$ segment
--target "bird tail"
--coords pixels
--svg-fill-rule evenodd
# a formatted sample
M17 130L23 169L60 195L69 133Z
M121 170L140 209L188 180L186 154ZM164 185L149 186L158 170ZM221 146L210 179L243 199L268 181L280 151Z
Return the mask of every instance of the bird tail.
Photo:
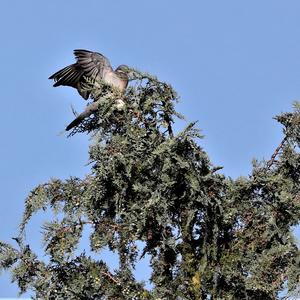
M84 119L88 117L92 114L96 112L101 102L101 101L97 100L99 101L94 102L87 106L85 110L80 114L66 127L66 131L68 131L72 129L74 127L80 124Z
M73 120L66 128L65 130L68 131L70 130L81 123L84 119L86 117L82 115L84 114L81 114Z

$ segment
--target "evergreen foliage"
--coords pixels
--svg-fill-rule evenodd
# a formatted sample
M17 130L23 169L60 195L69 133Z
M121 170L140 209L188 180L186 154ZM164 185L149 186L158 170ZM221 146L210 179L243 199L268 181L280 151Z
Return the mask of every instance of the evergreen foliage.
M207 155L195 140L201 137L193 122L177 135L173 133L174 118L181 116L173 109L178 97L170 85L159 81L155 77L135 71L137 78L134 86L128 88L125 97L125 106L121 109L117 108L113 90L105 97L88 82L86 88L91 90L94 100L103 99L97 113L72 130L71 135L81 132L90 133L93 138L89 151L91 168L91 173L83 179L73 177L67 180L53 179L35 188L26 199L24 212L16 247L0 242L0 269L10 269L21 291L32 290L35 299L169 299L279 299L278 293L287 285L289 293L297 292L300 276L300 261L299 250L292 233L292 226L298 224L300 217L300 105L296 103L294 112L279 115L275 119L283 125L284 139L269 162L254 162L252 175L234 180L219 173L220 167L213 166ZM27 223L39 210L52 210L58 217L42 225L47 262L39 259L26 240L25 233ZM147 289L143 283L136 280L133 273L135 265L145 254L150 255L152 289ZM106 247L119 255L119 269L112 271L103 260L90 257L89 252L99 254ZM85 227L90 229L90 250L79 254L75 253ZM137 242L143 242L144 248L139 250Z

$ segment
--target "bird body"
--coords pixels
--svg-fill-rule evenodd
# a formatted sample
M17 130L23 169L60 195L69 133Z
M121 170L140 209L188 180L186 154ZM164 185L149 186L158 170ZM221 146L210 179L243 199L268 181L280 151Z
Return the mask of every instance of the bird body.
M112 87L120 92L117 97L120 97L125 91L128 84L130 71L129 67L125 65L121 65L114 70L113 70L109 61L105 56L99 53L81 49L79 50L74 50L74 54L76 59L76 63L70 65L60 70L49 77L49 79L55 80L54 87L61 86L69 86L75 88L82 97L86 100L90 97L91 91L86 89L86 85L87 81L93 82L95 87L101 87L101 83L104 83L112 86ZM99 100L89 105L88 105L84 112L78 115L66 128L67 131L78 125L86 118L97 111L100 104ZM116 99L117 105L117 109L124 106L124 101L119 98Z
M109 71L111 72L107 72L104 77L104 82L111 85L112 86L119 89L120 91L124 91L126 88L128 84L128 78L126 74L123 75L123 72L115 71Z
M81 49L73 51L76 59L77 59L76 63L68 66L60 70L49 77L49 79L55 80L54 87L61 86L69 86L75 88L84 99L88 99L91 93L85 89L83 85L87 79L98 83L103 82L112 86L118 89L122 92L124 92L128 84L128 72L129 68L125 65L120 65L114 72L109 61L105 56L99 53Z

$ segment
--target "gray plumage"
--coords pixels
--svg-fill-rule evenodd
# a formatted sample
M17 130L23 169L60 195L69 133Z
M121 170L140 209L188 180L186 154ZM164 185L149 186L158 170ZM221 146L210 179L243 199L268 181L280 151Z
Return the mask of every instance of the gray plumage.
M66 127L66 131L68 131L72 129L74 127L80 124L84 119L88 117L95 112L96 112L100 104L101 104L100 101L96 101L86 107L86 109L80 114Z
M125 65L120 65L114 72L109 61L105 56L99 53L86 50L80 49L78 50L74 50L74 54L77 61L73 64L66 67L60 70L49 77L49 79L53 79L55 82L53 86L55 87L60 86L69 86L77 89L79 93L84 99L88 99L90 95L90 92L83 88L83 85L86 81L86 79L90 79L92 81L98 82L102 81L113 86L123 92L126 88L128 83L128 72L129 68Z
M85 88L87 81L95 83L95 86L101 86L101 82L111 85L123 94L128 84L130 74L132 73L127 65L122 65L118 66L114 72L109 61L105 56L99 53L86 50L81 49L73 51L77 62L62 69L50 76L49 79L55 80L54 87L61 86L69 86L75 88L82 97L87 100L90 96L90 91ZM78 125L86 118L97 111L97 110L102 101L96 101L91 104L69 124L66 128L67 131ZM119 99L122 103L123 101Z

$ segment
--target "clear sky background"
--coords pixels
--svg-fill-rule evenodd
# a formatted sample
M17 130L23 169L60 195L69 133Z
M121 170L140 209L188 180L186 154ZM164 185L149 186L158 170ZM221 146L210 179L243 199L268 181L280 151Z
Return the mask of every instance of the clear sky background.
M58 69L74 62L73 49L82 48L101 52L109 58L114 66L125 64L151 73L172 84L182 98L177 108L190 121L199 120L198 125L206 137L200 143L208 153L213 163L224 166L224 173L234 178L251 173L251 162L252 158L269 159L282 138L281 127L271 118L282 112L291 110L292 102L300 99L300 0L205 1L155 0L102 1L98 0L77 1L1 0L0 5L0 88L1 105L0 132L0 217L1 223L0 240L11 241L11 237L16 236L25 198L31 189L52 177L67 178L72 175L83 177L89 170L87 153L89 141L85 134L69 138L60 134L72 118L71 103L79 112L86 104L72 88L52 88L52 84L47 78ZM15 297L18 289L10 283L9 273L0 276L0 297ZM40 241L39 234L29 234L32 243L38 249ZM31 226L39 233L37 218ZM138 276L143 279L147 274L140 269Z

